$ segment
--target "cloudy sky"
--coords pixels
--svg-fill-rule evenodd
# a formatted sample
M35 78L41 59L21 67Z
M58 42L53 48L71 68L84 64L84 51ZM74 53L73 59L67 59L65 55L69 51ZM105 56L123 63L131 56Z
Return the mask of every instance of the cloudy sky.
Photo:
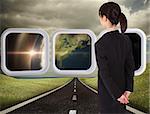
M149 8L150 3L149 0L0 0L1 7L0 14L0 18L1 32L5 29L11 27L26 27L37 28L41 28L45 30L50 33L55 30L60 28L81 29L90 29L96 33L98 35L104 28L99 24L98 15L98 11L100 6L105 2L110 1L114 1L120 4L122 11L126 16L128 20L128 27L140 28L141 29L147 34L145 35L150 35L150 31L149 27L150 17L149 19L150 13L150 6Z

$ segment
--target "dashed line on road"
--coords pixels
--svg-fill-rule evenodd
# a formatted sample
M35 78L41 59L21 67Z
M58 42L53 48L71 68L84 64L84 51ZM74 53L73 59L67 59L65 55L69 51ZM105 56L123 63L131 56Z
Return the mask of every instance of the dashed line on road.
M74 85L73 92L76 93L77 89L76 91L76 79L75 78L74 83L73 87ZM72 99L72 101L77 101L77 95L76 94L73 94ZM70 109L69 114L77 114L77 110L73 109L75 110L71 110Z
M75 80L74 85L76 85L76 81Z
M77 95L73 95L72 98L73 101L77 101Z
M76 80L74 80L74 86L76 86Z
M76 92L76 89L74 89L74 92Z
M71 110L70 109L69 114L77 114L77 110Z

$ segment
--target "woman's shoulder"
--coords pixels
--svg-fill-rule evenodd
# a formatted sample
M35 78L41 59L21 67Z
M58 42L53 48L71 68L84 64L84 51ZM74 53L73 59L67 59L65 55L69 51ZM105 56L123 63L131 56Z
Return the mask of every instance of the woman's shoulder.
M95 45L102 46L107 46L110 42L110 40L112 36L111 33L113 33L108 31L106 32L96 41Z
M106 38L111 38L112 36L113 35L120 34L119 31L120 30L115 30L111 31L107 31L101 36L100 40L106 40Z
M120 33L119 30L115 30L113 31L107 32L104 37L114 38L112 39L117 38L121 38L123 40L128 41L126 42L130 41L130 40L129 36L124 33Z
M103 34L99 39L98 39L96 43L104 43L104 41L106 41L108 37L110 37L108 33Z
M105 34L99 38L95 44L95 47L99 49L106 47L108 43L108 39L109 35L107 34Z
M109 45L110 43L111 42L113 41L111 40L115 41L113 40L120 38L118 39L122 39L122 41L128 43L130 39L127 34L126 36L124 33L120 33L119 30L115 30L113 31L109 31L104 34L99 38L95 44L96 45Z

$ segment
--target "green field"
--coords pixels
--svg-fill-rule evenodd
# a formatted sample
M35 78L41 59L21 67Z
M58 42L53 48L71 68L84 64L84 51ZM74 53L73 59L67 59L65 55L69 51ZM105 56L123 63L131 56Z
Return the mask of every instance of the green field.
M147 66L146 70L142 75L138 76L137 75L134 79L134 92L132 93L130 97L130 101L129 105L138 109L145 112L149 112L150 107L149 106L149 95L150 97L149 88L149 76L150 64L147 64ZM95 78L81 78L80 80L87 84L88 85L97 90L97 77Z
M5 109L5 108L20 102L28 99L50 90L54 89L66 83L67 82L72 80L72 78L52 78L34 79L18 79L6 76L7 75L0 74L0 109Z

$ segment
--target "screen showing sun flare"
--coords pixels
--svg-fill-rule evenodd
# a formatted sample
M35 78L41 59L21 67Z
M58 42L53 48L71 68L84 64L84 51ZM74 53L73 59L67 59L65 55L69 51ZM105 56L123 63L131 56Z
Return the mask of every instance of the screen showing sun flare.
M14 71L31 70L40 70L42 68L42 64L43 48L43 36L39 34L35 33L12 33L8 35L7 34L6 41L6 66L9 70Z

